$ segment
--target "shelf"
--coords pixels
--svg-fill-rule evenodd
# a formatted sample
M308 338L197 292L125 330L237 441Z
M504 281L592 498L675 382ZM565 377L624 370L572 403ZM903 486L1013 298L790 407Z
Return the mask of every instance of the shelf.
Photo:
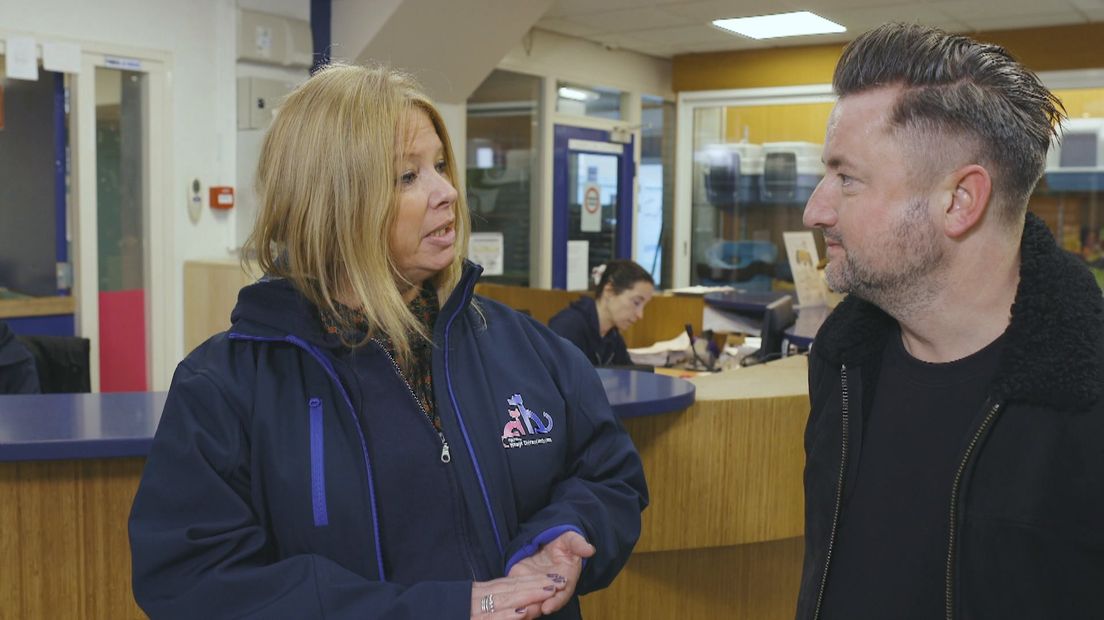
M4 300L0 300L0 318L10 318L40 316L63 315L74 314L76 307L75 297L70 296L53 296L49 297L34 297Z

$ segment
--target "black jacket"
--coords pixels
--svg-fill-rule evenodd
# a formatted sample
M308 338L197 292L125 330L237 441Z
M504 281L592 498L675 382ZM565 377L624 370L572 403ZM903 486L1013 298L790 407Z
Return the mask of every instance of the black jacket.
M15 336L5 322L0 321L0 394L17 394L40 393L40 387L34 359L32 355Z
M1020 281L1006 334L1006 344L985 404L973 423L955 477L946 481L950 536L947 549L945 606L947 618L1084 618L1101 616L1100 593L1104 583L1104 380L1104 301L1094 280L1079 259L1059 249L1041 220L1029 213L1021 245ZM825 584L831 581L831 557L840 511L845 511L862 456L863 428L876 383L881 354L894 320L873 305L852 296L840 304L819 330L809 361L811 410L805 436L806 547L797 618L817 618Z
M617 328L613 327L604 337L600 335L600 328L595 299L590 296L583 296L558 313L549 320L549 326L554 332L575 344L595 366L615 366L628 365L632 363L625 343Z

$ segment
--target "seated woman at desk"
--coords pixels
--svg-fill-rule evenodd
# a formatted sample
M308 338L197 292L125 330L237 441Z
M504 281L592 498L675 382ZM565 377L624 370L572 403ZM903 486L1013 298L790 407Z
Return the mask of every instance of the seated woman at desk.
M192 352L177 368L132 510L130 525L134 596L152 618L476 618L480 620L580 617L578 596L608 585L626 561L639 533L647 494L640 460L628 436L614 418L597 373L573 347L534 321L498 303L472 297L481 269L465 260L470 231L468 208L454 186L458 172L442 116L407 76L385 70L334 65L319 71L283 101L262 145L257 176L259 215L250 245L267 277L241 290L228 332L216 335Z
M627 329L642 317L644 308L655 293L655 285L652 276L643 268L632 260L610 260L606 265L599 267L600 274L595 287L593 297L585 296L576 301L550 319L549 326L556 333L572 342L583 351L587 358L596 366L615 366L632 364L625 342L620 334L620 330Z

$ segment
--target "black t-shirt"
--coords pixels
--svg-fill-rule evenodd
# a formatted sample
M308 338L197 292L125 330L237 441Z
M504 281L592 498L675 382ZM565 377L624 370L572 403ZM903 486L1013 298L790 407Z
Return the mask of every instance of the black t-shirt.
M924 619L941 618L944 613L945 571L948 541L950 501L954 473L971 430L985 402L987 388L993 378L1004 340L1003 336L971 356L948 363L934 364L917 360L906 352L898 332L886 345L872 406L866 419L856 481L846 495L823 602L823 619L909 618Z

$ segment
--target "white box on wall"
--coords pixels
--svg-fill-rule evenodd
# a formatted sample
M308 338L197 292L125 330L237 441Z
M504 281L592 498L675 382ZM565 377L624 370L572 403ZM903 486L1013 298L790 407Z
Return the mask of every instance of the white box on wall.
M254 11L240 10L238 24L238 60L292 67L311 67L313 51L310 26L307 21Z
M238 111L238 121L237 125L239 130L252 129L266 129L271 122L274 109L280 104L283 97L292 91L296 86L294 82L252 77L239 77L237 81Z

